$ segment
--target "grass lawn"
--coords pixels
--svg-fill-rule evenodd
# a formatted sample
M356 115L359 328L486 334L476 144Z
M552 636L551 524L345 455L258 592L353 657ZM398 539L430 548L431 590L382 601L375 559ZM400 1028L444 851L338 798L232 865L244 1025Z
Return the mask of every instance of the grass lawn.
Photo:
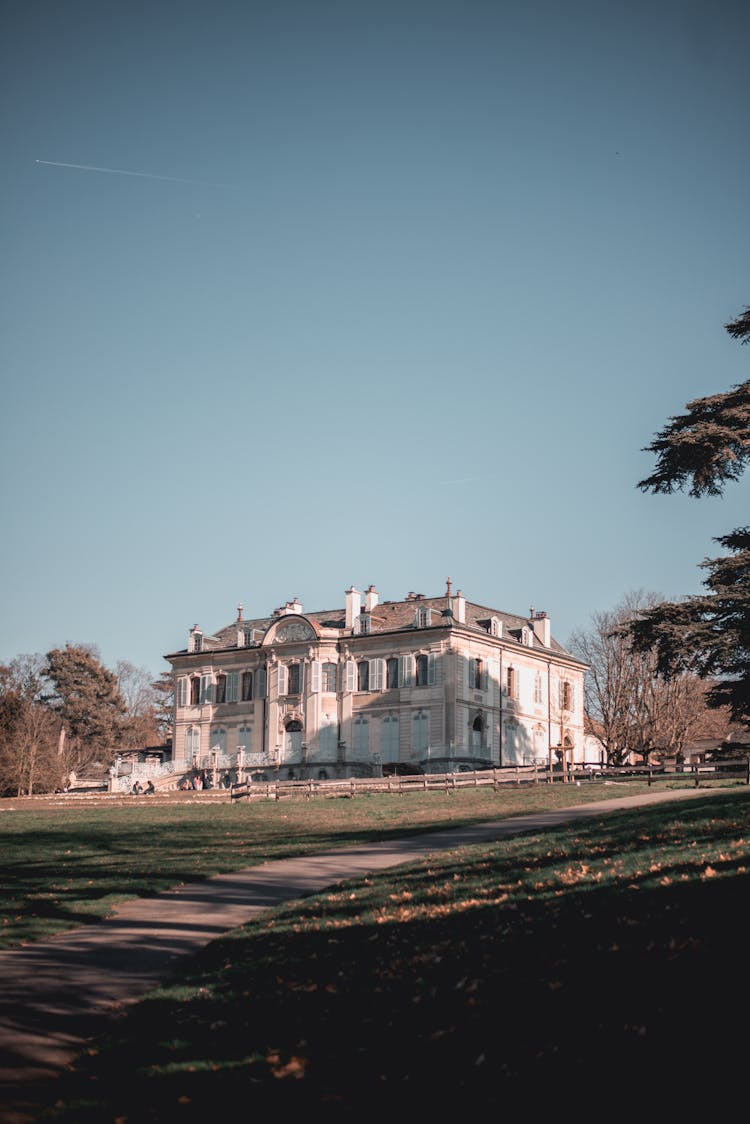
M441 1119L466 1111L523 1112L525 1117L563 1108L583 1117L729 1112L744 1078L744 1032L734 1026L747 1009L745 917L750 886L750 791L744 786L726 786L681 802L622 812L485 846L453 849L284 906L210 944L176 979L127 1010L57 1085L48 1118L67 1124L203 1121L218 1113L225 1120L246 1120L255 1112L321 1109L329 1116L370 1119L384 1111L408 1115L421 1110ZM233 866L258 861L249 836L254 828L275 858L299 838L310 850L412 827L435 828L450 801L453 824L525 812L550 800L584 801L588 791L540 786L539 796L525 790L496 794L490 815L468 793L442 799L368 800L210 810L211 822L201 823L193 808L185 822L192 841L165 845L171 858L159 877L189 861L190 849L205 859L200 873L219 860L211 836L249 848ZM155 811L154 839L177 834L174 821ZM103 832L104 819L97 829L122 862L122 836ZM591 785L593 799L620 795Z
M3 893L0 899L0 947L11 947L102 918L121 900L152 894L176 885L276 859L400 835L545 810L622 794L649 791L644 784L605 785L593 782L579 787L564 784L458 790L449 794L434 793L387 796L227 804L204 801L150 803L148 798L132 798L132 804L102 798L92 803L60 802L53 805L33 800L0 801L0 851L3 863Z

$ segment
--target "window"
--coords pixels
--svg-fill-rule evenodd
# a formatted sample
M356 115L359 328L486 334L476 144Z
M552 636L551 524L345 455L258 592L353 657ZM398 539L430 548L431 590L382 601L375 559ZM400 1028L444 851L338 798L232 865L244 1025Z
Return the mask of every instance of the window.
M573 686L571 682L567 680L561 680L559 684L559 696L560 708L563 710L573 710Z
M426 753L428 746L428 717L424 712L420 711L414 714L412 722L413 726L413 735L412 742L414 751L419 754Z
M191 760L200 754L200 727L190 726L186 733L186 759Z
M370 661L370 674L369 672L370 688L373 691L382 691L384 687L385 663L384 659L376 658Z
M203 649L203 637L202 633L198 631L194 631L192 634L192 639L191 650L194 652L201 652Z
M427 686L429 677L429 660L426 654L421 654L416 657L416 686Z
M482 744L482 735L484 727L481 716L477 716L472 724L470 741L473 748L480 748Z
M242 701L248 701L253 699L253 673L250 671L242 672L241 687L242 694L241 695Z
M506 671L506 692L508 697L514 699L518 698L518 674L515 668L509 666Z
M398 688L399 684L399 659L394 657L387 660L386 668L387 688L392 689Z
M319 731L319 749L321 754L326 756L335 758L337 752L338 738L338 729L337 724L326 718Z
M431 621L431 607L423 606L417 609L415 624L417 628L425 628L430 627Z
M534 704L541 704L543 700L542 677L541 673L537 671L534 676Z
M252 726L244 725L238 729L238 750L243 748L245 752L252 752L253 736Z
M400 686L406 688L412 687L414 682L414 669L413 671L414 660L412 654L408 654L400 657L399 678Z
M496 617L492 617L490 621L490 634L494 637L502 637L502 622Z
M354 726L354 752L355 756L366 755L368 751L368 744L369 740L368 731L368 719L364 716L359 716L355 719Z
M299 759L301 754L302 740L302 724L297 720L292 720L287 725L285 731L285 744L284 748L285 756L287 760L295 761Z
M483 661L479 658L469 660L470 687L477 690L482 690L484 686L484 672Z
M337 665L331 662L327 662L322 665L322 690L326 693L336 693L337 677Z
M254 630L245 630L243 634L244 644L246 646L251 646L254 642Z
M300 694L302 681L302 665L299 663L293 663L288 666L288 681L287 694L294 695Z
M369 691L369 661L364 661L357 663L357 691Z
M383 762L397 762L399 759L399 720L398 716L386 716L383 720L381 726L381 758Z
M196 706L200 704L201 689L200 678L196 676L190 679L190 705Z
M215 686L215 703L220 704L226 702L226 676L222 674L217 676Z
M263 698L266 696L267 686L267 673L266 668L259 668L256 674L255 694L257 698Z
M371 631L371 618L369 614L362 613L358 618L356 631L360 634L369 634Z
M226 755L226 743L227 739L226 730L222 728L212 728L211 733L211 738L210 747L212 751L217 750L220 757Z
M227 675L226 694L226 702L237 702L238 698L238 692L239 676L237 672L232 672Z

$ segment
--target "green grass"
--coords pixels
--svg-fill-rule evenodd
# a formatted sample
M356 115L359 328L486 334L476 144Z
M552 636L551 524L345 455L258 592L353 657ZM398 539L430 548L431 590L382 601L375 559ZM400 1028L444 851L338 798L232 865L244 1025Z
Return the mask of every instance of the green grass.
M249 1119L255 1113L321 1109L329 1116L372 1119L374 1113L428 1111L439 1120L469 1111L535 1114L568 1109L585 1118L671 1113L727 1112L744 1079L744 1032L734 1024L747 1010L745 917L750 881L750 792L743 786L709 790L687 801L622 812L489 845L449 850L286 905L212 943L171 982L128 1009L57 1085L49 1118L65 1124L201 1122L217 1114L229 1121ZM331 838L351 841L352 833L391 830L389 810L362 800L325 808ZM290 805L256 810L259 820L297 829L306 841L323 810ZM444 812L433 798L410 798L404 812L424 829ZM529 811L533 793L509 793L500 815ZM466 795L465 807L452 805L453 822L489 818ZM545 788L536 799L564 799ZM386 817L379 829L370 820Z
M429 793L394 796L225 804L195 801L159 804L133 799L132 805L103 799L83 806L71 802L52 805L31 801L0 801L0 851L3 863L3 894L0 900L0 948L19 945L107 916L119 901L155 893L177 885L275 859L423 831L515 815L647 790L645 786L591 784L580 786L559 784L461 790L453 794Z

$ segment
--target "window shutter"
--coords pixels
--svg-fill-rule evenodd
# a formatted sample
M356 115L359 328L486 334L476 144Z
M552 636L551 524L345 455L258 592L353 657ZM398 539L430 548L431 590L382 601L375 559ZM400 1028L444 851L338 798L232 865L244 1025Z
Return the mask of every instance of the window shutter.
M409 687L413 686L414 677L413 672L413 656L410 654L400 656L400 687Z
M287 669L285 665L279 663L277 670L277 691L278 695L283 695L287 693Z
M177 705L180 707L184 707L187 702L187 680L184 676L177 679Z
M201 677L201 704L209 704L212 700L212 677L209 675L205 675Z
M379 691L383 690L383 672L384 662L382 659L374 658L369 661L369 686L371 691Z
M489 674L488 667L484 663L482 671L481 686L482 690L487 691L489 684Z
M468 662L463 655L457 653L456 660L456 667L457 687L462 691L466 688L467 682Z
M238 672L232 672L227 675L226 686L226 702L236 702L238 698Z
M430 653L428 656L428 685L433 686L436 682L436 657L435 653Z
M345 669L345 683L344 688L345 692L354 692L356 689L356 666L355 662L350 660L346 662Z
M257 698L265 698L267 689L267 672L265 668L259 668L255 676L255 690Z
M310 689L312 693L316 693L320 692L321 686L321 665L320 661L315 660L311 662L310 669Z

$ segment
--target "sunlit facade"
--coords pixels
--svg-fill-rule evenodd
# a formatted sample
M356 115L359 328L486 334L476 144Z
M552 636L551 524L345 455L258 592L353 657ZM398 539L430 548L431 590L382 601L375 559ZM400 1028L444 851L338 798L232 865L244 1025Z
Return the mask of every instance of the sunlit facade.
M449 578L445 594L435 598L411 592L401 601L381 601L375 588L346 590L344 608L306 613L296 598L265 618L244 619L241 606L233 623L210 635L195 625L189 632L187 649L167 655L176 679L173 755L175 766L218 767L249 778L320 779L406 773L458 771L565 760L574 763L584 762L583 699L584 665L552 639L548 614L532 610L524 618L468 601L460 590L454 593Z

